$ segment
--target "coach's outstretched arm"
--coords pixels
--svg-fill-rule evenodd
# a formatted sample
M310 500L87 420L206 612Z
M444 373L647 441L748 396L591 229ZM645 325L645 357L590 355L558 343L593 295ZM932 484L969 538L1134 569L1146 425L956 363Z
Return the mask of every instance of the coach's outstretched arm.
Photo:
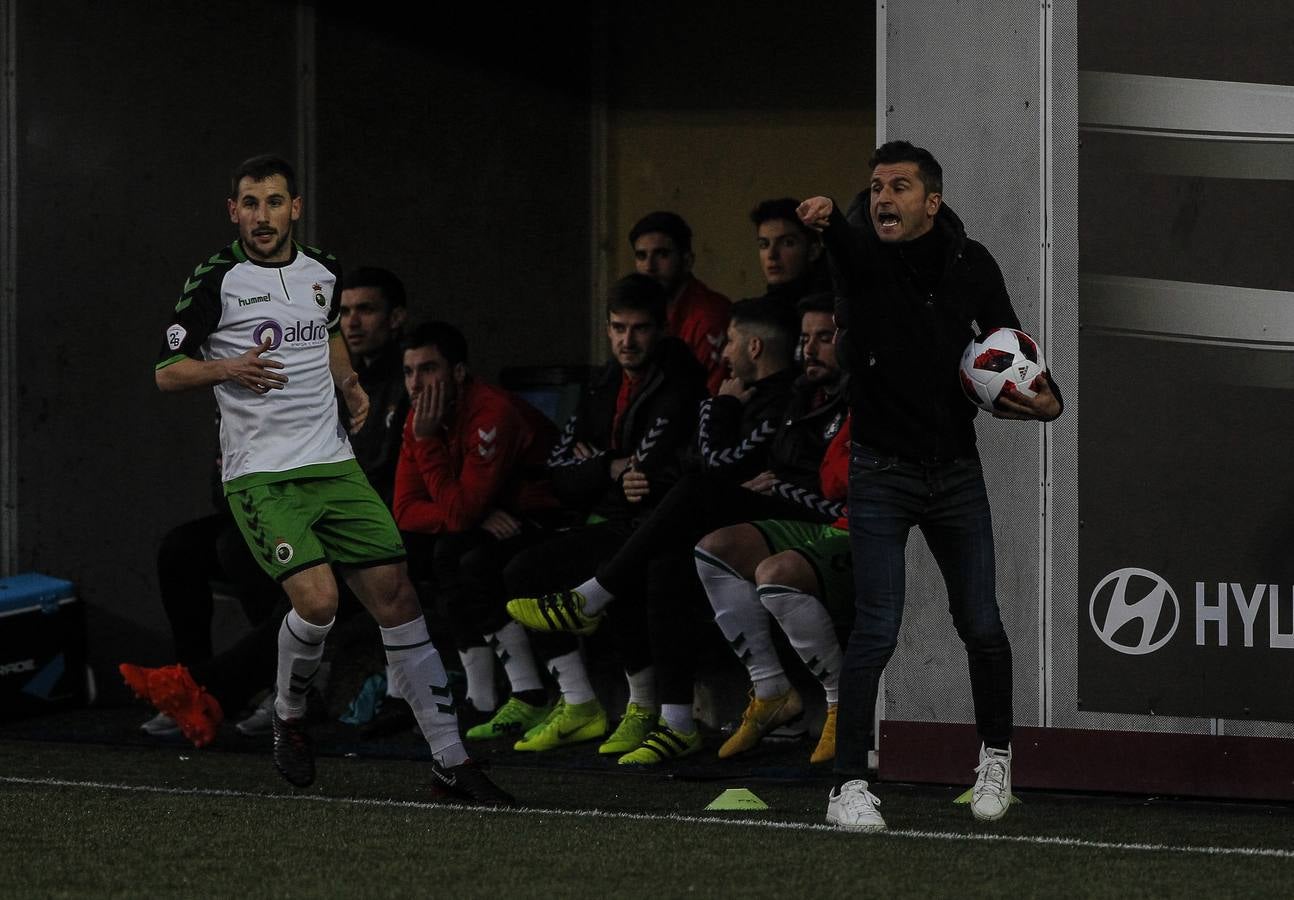
M257 394L264 394L273 389L281 389L287 382L287 376L274 370L283 368L283 362L261 356L270 349L271 339L268 335L263 344L235 357L215 360L181 359L155 371L155 381L160 390L168 392L207 387L226 382L233 381Z

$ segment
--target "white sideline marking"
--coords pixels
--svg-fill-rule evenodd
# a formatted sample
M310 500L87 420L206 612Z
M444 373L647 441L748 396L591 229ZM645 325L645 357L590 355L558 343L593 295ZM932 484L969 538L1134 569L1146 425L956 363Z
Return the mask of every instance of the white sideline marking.
M46 778L0 776L0 783L94 789L167 795L304 802L410 809L441 810L503 815L544 816L735 826L782 830L834 833L844 833L832 825L706 816L613 812L591 809L584 810L466 806L460 804L296 794L281 794L202 788L179 788ZM1163 852L1211 856L1231 856L1294 859L1294 851L1273 848L1200 846L1110 842L1050 836L1007 835L909 830L894 830L857 837L861 840L879 840L887 838L1003 843L1134 852Z

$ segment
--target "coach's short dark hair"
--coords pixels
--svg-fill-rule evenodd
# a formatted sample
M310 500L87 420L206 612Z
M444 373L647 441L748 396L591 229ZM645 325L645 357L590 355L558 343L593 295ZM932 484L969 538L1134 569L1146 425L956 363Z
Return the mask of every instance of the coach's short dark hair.
M392 272L384 268L369 266L363 266L344 272L342 286L343 290L367 287L378 288L386 302L388 312L394 309L407 306L407 299L405 289L400 279Z
M611 288L607 300L606 308L608 320L613 313L632 311L640 311L647 312L655 323L664 328L666 324L667 293L665 288L653 278L635 272L620 279Z
M877 165L910 162L917 164L919 175L927 193L943 193L942 168L936 159L928 150L915 146L908 141L889 141L876 149L868 162L869 168L874 169Z
M240 181L244 178L250 178L256 183L276 175L282 175L287 183L290 196L294 198L299 197L297 181L294 168L285 159L273 155L265 154L253 157L244 161L233 171L230 181L230 197L237 199Z
M835 305L835 295L830 292L817 292L805 296L798 301L797 310L802 317L805 313L817 312L834 313Z
M772 220L785 220L792 223L804 233L816 236L816 232L812 231L802 223L797 212L799 201L789 197L764 200L754 207L750 213L750 221L757 228L765 222Z
M407 351L429 346L436 348L451 366L468 362L468 350L467 343L462 333L451 324L441 321L432 321L419 324L406 334L401 343L402 350Z
M680 254L692 253L692 231L683 218L674 212L666 211L656 211L648 214L640 219L629 232L629 243L631 248L642 235L654 232L664 233L671 238Z

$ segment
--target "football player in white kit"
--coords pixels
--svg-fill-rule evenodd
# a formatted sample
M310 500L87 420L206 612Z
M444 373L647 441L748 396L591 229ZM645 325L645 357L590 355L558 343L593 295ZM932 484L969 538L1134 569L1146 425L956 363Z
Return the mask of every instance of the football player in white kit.
M433 795L480 803L511 805L516 801L490 781L464 750L444 667L431 640L415 591L407 576L404 548L392 517L357 465L337 409L335 390L345 399L352 431L362 425L369 408L339 328L340 267L334 257L292 240L303 207L291 166L279 157L259 156L245 162L232 174L228 213L239 237L194 268L175 307L156 369L156 384L165 392L212 386L220 409L224 489L242 533L262 568L280 581L293 606L281 624L274 716L274 763L286 780L303 788L315 780L314 750L305 729L306 693L318 669L338 600L334 563L379 625L395 687L409 703L432 750ZM201 708L203 692L180 666L154 670L122 667L131 688L160 707Z

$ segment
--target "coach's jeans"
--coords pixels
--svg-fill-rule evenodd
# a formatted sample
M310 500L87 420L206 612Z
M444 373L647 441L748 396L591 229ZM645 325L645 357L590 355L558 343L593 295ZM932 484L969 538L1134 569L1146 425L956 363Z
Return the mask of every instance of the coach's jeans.
M879 679L896 646L904 604L906 541L913 525L921 528L947 586L950 612L968 655L972 696L980 737L990 745L1007 746L1012 727L1012 678L1010 649L995 597L995 560L990 511L980 463L976 457L924 463L879 453L856 443L852 446L849 493L849 523L854 566L857 615L844 657L838 716L836 771L841 776L861 777L865 772Z

